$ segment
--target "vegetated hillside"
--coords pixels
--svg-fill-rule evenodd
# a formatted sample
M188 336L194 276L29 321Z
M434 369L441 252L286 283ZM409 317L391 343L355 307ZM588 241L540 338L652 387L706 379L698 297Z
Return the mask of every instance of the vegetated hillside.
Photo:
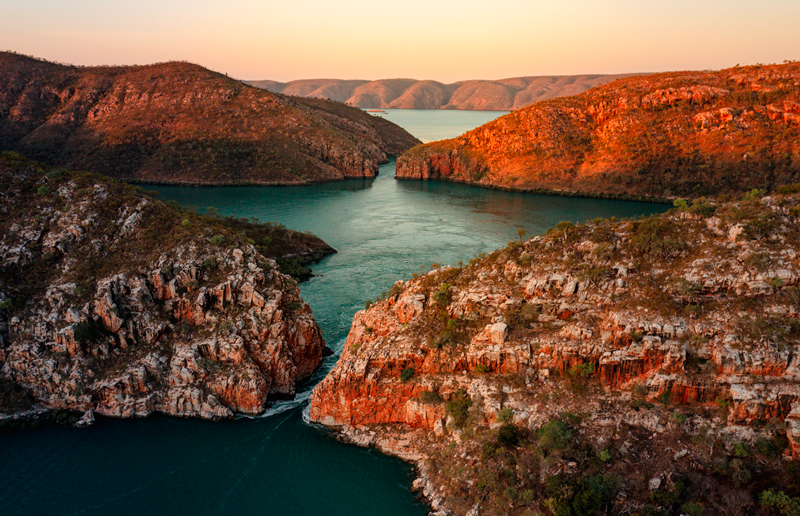
M771 198L753 190L741 201L715 204L701 198L662 215L631 221L599 220L585 224L560 223L545 236L519 241L459 268L445 267L394 285L384 298L356 314L341 359L311 395L310 420L337 429L344 439L416 461L422 478L413 484L428 497L438 514L522 515L541 514L768 514L782 506L800 504L800 474L795 462L800 453L800 183Z
M15 150L51 165L83 169L119 178L153 182L212 184L300 184L354 177L375 177L379 163L387 162L387 154L397 154L420 142L392 123L331 102L305 102L260 90L193 64L176 62L144 66L112 67L76 67L59 65L11 53L0 53L0 149Z
M677 72L627 78L603 85L577 96L541 102L506 115L454 139L436 142L413 148L397 160L397 179L440 179L521 190L550 190L618 195L675 196L695 196L746 191L755 187L768 189L800 180L800 62L781 65L739 67L715 72Z
M314 236L241 219L209 217L178 208L174 202L162 203L138 188L94 174L49 169L7 151L0 154L0 420L16 415L58 409L85 412L83 423L91 422L94 413L120 417L144 416L153 412L215 419L263 412L269 398L293 396L296 382L312 373L326 350L321 333L294 280L279 271L276 260L309 261L336 251Z
M283 83L272 81L245 81L252 85L274 92L297 96L330 99L362 108L449 109L482 110L508 110L521 108L538 101L581 93L591 88L632 74L614 75L590 75L522 77L491 81L487 80L470 80L447 84L429 80L401 79L387 79L374 81L327 79L300 80Z

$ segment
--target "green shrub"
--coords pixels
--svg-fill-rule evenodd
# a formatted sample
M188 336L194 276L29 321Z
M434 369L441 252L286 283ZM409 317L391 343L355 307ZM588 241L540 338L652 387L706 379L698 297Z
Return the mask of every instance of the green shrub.
M451 300L451 294L448 289L453 285L446 283L444 283L439 286L438 290L434 293L433 298L436 303L442 308L446 308L450 304Z
M41 196L49 196L51 193L51 191L47 186L43 185L37 189L37 194Z
M689 516L700 516L704 513L705 507L703 503L693 501L692 502L688 502L682 505L681 512Z
M505 318L508 323L513 326L524 326L531 322L537 321L542 311L542 305L533 303L524 303L517 309L508 311L505 315Z
M661 258L667 258L684 249L686 246L685 242L679 239L668 236L673 227L672 221L658 216L651 216L633 224L635 235L632 239L633 248L641 255L648 255Z
M410 381L413 377L415 373L414 369L410 367L406 367L401 373L400 376L400 380L405 383L406 382Z
M74 325L73 326L74 337L76 342L82 345L90 342L94 342L97 338L99 338L102 332L102 324L92 319L88 319L87 321L80 322Z
M537 430L536 434L539 441L538 447L545 455L549 455L554 452L566 450L572 438L572 434L569 427L562 421L558 419L553 419Z
M670 417L670 422L676 423L678 424L682 424L687 420L687 416L679 411L674 411Z
M225 243L226 239L223 235L218 234L214 236L213 236L210 241L213 245L219 246Z
M703 289L702 285L698 282L691 282L682 277L674 280L669 287L670 292L679 296L695 296L701 294Z
M431 391L427 390L422 392L420 396L420 400L424 403L429 404L439 404L443 402L441 397L438 393Z
M489 371L489 367L483 364L478 364L473 368L473 372L476 374L483 374Z
M191 221L190 221L187 219L183 219L181 223L182 227L187 228L191 227L192 225Z
M512 423L505 423L499 428L497 436L498 443L506 447L516 447L519 443L522 437L522 433L518 427Z
M513 410L509 408L504 408L499 411L497 419L499 423L511 423L513 420Z
M800 516L800 498L787 496L783 491L774 492L770 489L763 491L760 497L760 503L762 507L771 512L780 514L784 516Z
M763 189L759 189L755 188L745 193L743 200L746 201L757 201L761 199L765 195L765 191Z
M216 258L214 256L210 256L212 257L207 258L201 263L201 267L209 270L216 269L218 265Z
M429 347L432 349L440 349L446 345L455 343L455 336L453 331L449 330L445 330L433 336L429 341Z
M691 213L697 214L705 218L711 217L716 211L716 206L712 205L707 199L703 198L700 198L693 200L692 205L688 210Z
M451 417L456 428L463 428L465 425L469 417L469 410L472 405L472 400L462 391L458 394L458 398L451 401L446 404L446 414Z

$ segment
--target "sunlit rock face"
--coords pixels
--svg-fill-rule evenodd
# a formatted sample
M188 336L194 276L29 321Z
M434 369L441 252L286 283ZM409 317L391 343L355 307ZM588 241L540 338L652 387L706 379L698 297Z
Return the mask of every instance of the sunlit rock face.
M800 63L789 63L781 65L738 67L716 72L675 72L631 77L607 83L575 96L548 100L519 109L458 137L415 147L397 159L397 179L459 181L488 187L535 191L544 190L612 196L647 196L664 198L740 192L800 181L799 147L800 135Z
M477 506L522 514L526 504L508 505L507 486L546 496L545 479L552 474L572 482L601 470L573 458L582 449L610 474L619 475L622 483L636 485L630 462L664 480L668 466L678 475L700 474L712 499L722 499L729 488L715 478L709 465L736 458L738 471L755 471L769 462L771 479L790 478L783 459L797 459L800 398L797 351L800 344L800 227L800 197L793 186L783 195L716 204L700 200L661 216L635 221L599 221L585 226L562 222L547 235L517 242L461 268L445 267L394 285L387 298L356 314L339 363L312 392L309 420L331 427L352 443L379 448L418 463L422 479L419 487L438 510L466 515ZM477 484L514 462L516 485L499 476L498 487ZM569 436L561 453L543 447L556 431ZM649 490L623 489L636 503L648 504ZM749 489L738 479L740 492Z

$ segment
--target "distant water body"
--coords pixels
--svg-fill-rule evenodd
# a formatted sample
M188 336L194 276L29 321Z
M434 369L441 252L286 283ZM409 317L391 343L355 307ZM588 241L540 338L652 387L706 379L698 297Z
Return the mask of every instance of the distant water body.
M282 516L307 515L422 516L428 512L409 489L413 475L409 465L380 453L338 443L323 430L304 424L301 415L311 388L331 368L342 349L354 313L397 280L428 269L431 263L452 264L498 248L517 237L518 227L537 235L561 220L581 221L614 215L620 217L664 211L664 205L601 200L552 197L488 190L459 184L394 180L394 162L383 166L376 180L354 180L303 187L158 188L162 199L174 199L183 205L214 206L223 214L275 222L297 230L311 230L339 251L314 267L317 276L301 285L302 295L311 306L328 345L336 351L294 401L275 404L264 417L216 423L160 417L137 420L99 419L94 428L84 429L53 427L0 434L0 506L3 515L259 515ZM464 116L467 111L419 111L419 120L411 113L402 113L409 128L435 125L437 116L443 120L441 129L430 128L429 135L460 133L473 127L453 128L453 115ZM471 112L479 122L488 112Z
M509 111L490 111L411 109L383 109L382 112L372 112L375 116L380 116L404 128L424 143L439 140L453 138L494 119L509 113Z

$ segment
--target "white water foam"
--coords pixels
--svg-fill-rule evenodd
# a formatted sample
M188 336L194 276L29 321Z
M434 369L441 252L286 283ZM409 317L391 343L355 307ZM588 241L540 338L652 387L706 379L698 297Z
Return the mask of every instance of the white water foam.
M294 398L290 400L282 400L274 402L268 407L266 411L258 415L247 415L241 414L237 415L237 419L241 418L254 419L264 419L275 416L304 405L303 414L303 419L307 424L310 421L309 406L308 402L315 386L320 382L335 365L347 338L343 338L332 347L334 354L328 357L324 358L320 366L305 385L306 389L296 394Z

